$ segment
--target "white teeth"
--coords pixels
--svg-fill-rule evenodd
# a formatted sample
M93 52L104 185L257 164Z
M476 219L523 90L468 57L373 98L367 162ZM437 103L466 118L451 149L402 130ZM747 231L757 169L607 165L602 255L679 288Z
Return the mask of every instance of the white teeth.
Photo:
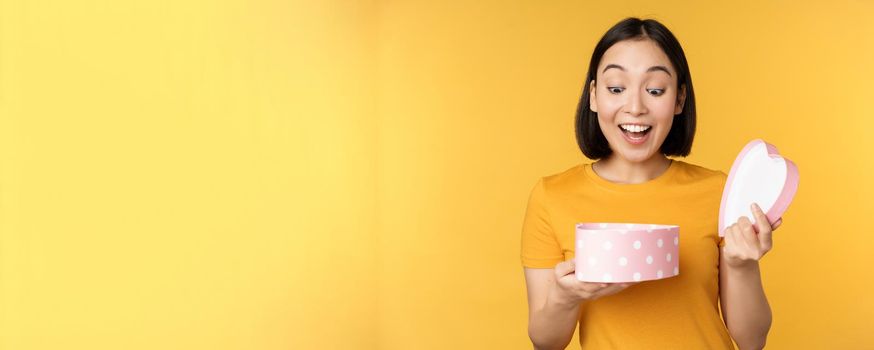
M631 125L620 125L621 128L627 131L632 132L640 132L648 130L651 126Z

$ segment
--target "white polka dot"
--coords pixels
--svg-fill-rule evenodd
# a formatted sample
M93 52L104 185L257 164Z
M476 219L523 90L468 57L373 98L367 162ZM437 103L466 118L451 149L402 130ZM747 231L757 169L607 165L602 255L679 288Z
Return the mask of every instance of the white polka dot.
M612 246L612 243L609 241L605 241L603 244L603 249L608 251L611 250Z
M633 243L634 250L635 249L640 249L641 247L641 242L638 240Z
M674 242L675 246L677 246L679 241L678 237L674 237Z
M653 263L653 259L652 256L647 256L646 260L647 264L651 264Z
M673 269L674 275L678 275L679 274L679 270L678 267L674 267L674 271Z
M657 240L657 246L661 248L664 244L663 243L663 238L662 240L661 238Z
M635 272L633 275L633 280L636 281L640 281L641 279L641 274L639 272Z
M666 261L670 262L672 260L672 256L671 253L668 253L666 256Z
M598 225L601 227L599 228L606 228L607 226L607 224L606 223L602 223Z
M619 258L619 265L622 266L626 266L628 262L627 258L623 256Z
M657 277L659 278L663 278L663 272L662 270L658 270L657 273Z
M603 277L603 280L606 282L610 282L612 281L612 277L611 274L607 273L605 273Z
M597 262L597 259L593 256L594 257L589 257L588 262L590 266L595 266Z

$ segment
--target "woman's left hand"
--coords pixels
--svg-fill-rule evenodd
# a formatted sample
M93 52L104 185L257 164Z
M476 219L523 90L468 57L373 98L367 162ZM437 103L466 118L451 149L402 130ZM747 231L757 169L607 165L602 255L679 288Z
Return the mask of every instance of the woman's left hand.
M772 232L782 223L782 219L778 219L772 226L764 213L758 205L754 203L751 207L756 220L755 226L746 216L741 216L736 223L726 228L724 232L725 243L722 252L725 256L728 266L733 267L745 267L755 265L766 253L772 249Z

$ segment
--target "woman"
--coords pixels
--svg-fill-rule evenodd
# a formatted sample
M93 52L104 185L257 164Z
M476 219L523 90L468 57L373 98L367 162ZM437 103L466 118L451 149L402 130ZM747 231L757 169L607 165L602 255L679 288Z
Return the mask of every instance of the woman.
M609 29L594 49L576 118L576 137L581 151L595 163L582 164L540 179L531 192L523 225L521 255L528 293L529 315L528 334L536 349L565 349L578 325L582 349L733 349L732 338L742 350L763 348L771 322L771 312L762 285L758 262L772 247L771 233L781 222L770 225L763 212L755 205L756 226L745 216L726 230L723 240L716 233L721 195L727 176L722 172L667 157L689 155L696 126L695 100L689 68L679 42L668 29L656 21L627 18ZM634 283L591 283L578 281L574 274L574 225L579 222L630 222L680 225L680 274L666 279Z

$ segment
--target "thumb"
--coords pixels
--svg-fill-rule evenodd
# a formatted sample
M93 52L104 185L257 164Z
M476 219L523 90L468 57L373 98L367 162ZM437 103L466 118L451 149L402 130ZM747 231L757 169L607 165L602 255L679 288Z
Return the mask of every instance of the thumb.
M555 273L558 278L560 278L574 272L575 270L575 263L573 259L566 261L557 264L555 268Z
M761 242L769 242L771 238L771 234L772 230L770 222L766 215L760 207L756 203L752 203L752 209L753 213L756 219L755 225L758 232L758 237Z

